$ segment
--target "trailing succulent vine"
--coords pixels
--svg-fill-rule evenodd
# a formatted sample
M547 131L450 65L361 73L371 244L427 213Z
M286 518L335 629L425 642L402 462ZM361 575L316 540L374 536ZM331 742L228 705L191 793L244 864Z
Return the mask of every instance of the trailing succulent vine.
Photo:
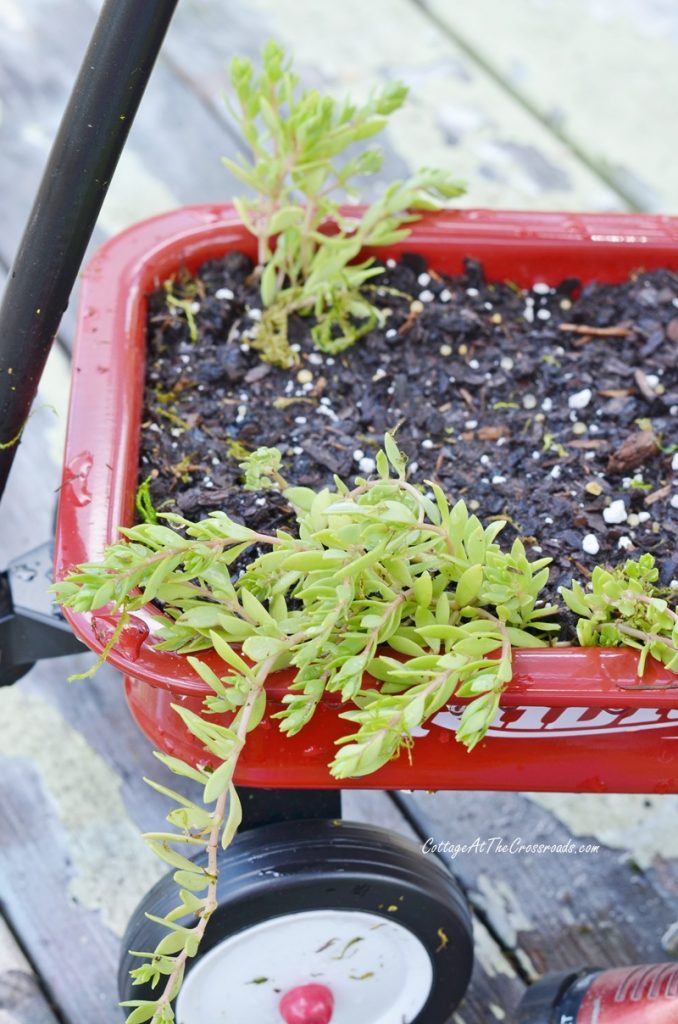
M589 589L585 589L575 580L570 589L560 588L560 592L568 608L578 616L577 636L581 646L629 646L639 650L638 675L643 676L648 655L665 664L667 668L678 673L678 615L665 598L665 592L655 586L659 576L653 556L647 552L635 560L627 560L624 564L613 569L597 566L593 570Z
M481 740L495 716L503 690L512 677L512 648L543 647L555 642L557 606L540 604L539 595L548 578L548 558L529 561L520 539L505 551L497 541L503 521L484 526L460 500L452 506L435 482L419 487L407 479L405 459L388 434L373 479L358 478L353 489L337 478L334 489L313 490L286 485L277 448L259 449L242 466L250 488L279 487L296 514L297 530L267 535L241 525L219 511L196 523L168 513L157 513L168 525L149 521L120 531L124 539L108 547L101 563L82 565L54 587L59 601L78 611L116 610L122 621L153 600L158 608L155 632L158 649L182 652L210 690L202 717L177 704L175 711L218 764L213 771L158 753L169 769L203 786L202 806L167 788L150 783L177 803L167 819L178 831L145 836L155 853L174 867L181 896L177 908L161 921L169 930L156 949L138 953L146 961L133 972L137 982L163 983L158 1000L133 1002L128 1024L173 1022L171 1003L179 989L187 959L195 955L216 901L217 849L229 843L240 824L241 810L232 779L246 736L265 715L267 679L278 670L292 665L297 671L276 717L282 731L294 736L311 719L324 693L340 694L348 727L329 769L337 779L369 774L411 747L415 730L454 698L467 700L456 736L470 751ZM650 554L612 570L596 568L588 591L575 582L560 593L577 616L581 644L639 648L641 673L648 653L678 673L678 616L654 585L658 575ZM198 655L213 647L224 663L224 675L218 675ZM207 851L205 867L173 849L177 844L190 854ZM248 551L252 556L238 575L232 567Z

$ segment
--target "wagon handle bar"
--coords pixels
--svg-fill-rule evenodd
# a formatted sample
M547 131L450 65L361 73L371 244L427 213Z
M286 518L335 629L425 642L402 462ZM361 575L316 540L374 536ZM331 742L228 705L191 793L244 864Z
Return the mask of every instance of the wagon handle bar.
M6 285L0 312L0 494L1 498L45 364L106 193L178 0L105 0L58 131Z

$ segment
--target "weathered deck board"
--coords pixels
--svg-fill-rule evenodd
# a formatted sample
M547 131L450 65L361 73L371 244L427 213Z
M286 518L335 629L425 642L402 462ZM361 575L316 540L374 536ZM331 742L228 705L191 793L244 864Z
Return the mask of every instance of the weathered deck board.
M59 1024L41 989L39 980L18 945L4 918L0 914L0 1024Z
M3 723L1 747L3 758L3 817L0 868L3 905L40 975L67 1021L118 1021L116 983L119 938L133 907L160 872L124 806L121 775L110 768L104 756L90 746L77 727L40 693L40 689L66 691L64 662L40 665L23 681L0 695ZM68 696L73 712L96 696L96 683L85 700L73 690ZM104 674L97 686L120 686L112 673ZM73 667L83 667L81 659L65 659ZM105 727L115 730L115 721Z
M505 794L461 792L401 798L418 821L419 828L437 842L466 845L472 849L448 858L475 906L505 950L511 950L528 978L579 964L621 965L637 962L661 961L665 956L660 937L678 917L678 892L671 893L650 868L647 843L642 853L634 855L633 837L624 838L622 821L635 818L641 830L643 819L663 811L661 828L655 830L655 855L666 851L675 820L676 798L663 796L657 804L645 798L590 795L536 797L514 794L507 800ZM572 854L554 852L539 854L501 852L473 850L475 839L487 842L497 836L508 848L515 838L531 844L599 844L599 852ZM588 807L585 829L565 827L558 819L559 810L570 802ZM613 819L620 825L615 842L610 829ZM598 833L607 827L608 847ZM553 813L540 806L546 802Z
M194 86L220 111L224 80L221 76L225 60L236 51L255 55L265 38L276 37L293 52L304 81L342 94L364 95L379 82L400 77L411 89L406 108L395 116L386 137L392 168L414 167L422 163L449 168L469 183L464 205L565 209L620 208L620 199L543 125L483 72L454 41L446 37L411 0L377 0L367 5L357 0L346 0L341 4L319 4L313 0L253 0L252 4L231 4L228 20L209 0L196 0L179 8L168 38L168 51Z
M50 354L45 372L17 451L2 505L2 532L0 536L0 568L4 569L7 562L45 541L52 535L54 516L61 476L61 459L70 385L70 370L67 358L61 346L54 346Z
M675 164L675 112L678 102L678 7L673 0L596 0L574 0L568 3L539 3L529 0L501 3L491 0L452 5L443 0L421 0L422 6L434 13L455 41L503 83L524 106L540 118L636 208L667 213L678 213L678 177Z

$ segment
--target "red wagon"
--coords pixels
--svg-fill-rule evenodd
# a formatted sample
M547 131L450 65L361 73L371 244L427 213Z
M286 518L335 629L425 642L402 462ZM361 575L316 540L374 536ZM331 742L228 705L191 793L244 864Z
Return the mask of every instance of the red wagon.
M471 960L469 923L460 893L426 857L382 832L358 826L294 820L314 807L338 817L338 801L326 793L315 805L309 792L351 785L331 779L327 767L340 731L339 706L328 696L300 735L286 738L268 716L252 735L238 765L237 783L269 792L256 813L257 821L288 820L244 833L224 863L220 914L209 930L209 944L190 973L178 1002L180 1019L189 1024L214 1018L223 976L241 1013L251 1012L263 1023L280 1019L265 985L251 986L242 965L253 957L267 965L262 973L299 992L299 964L303 962L306 982L321 973L334 998L336 1024L390 1024L402 1020L432 1023L447 1021L467 983ZM354 784L384 788L677 793L678 787L678 706L671 672L654 663L638 687L636 654L628 650L561 648L515 652L515 674L486 739L470 755L452 739L460 707L452 706L432 717L416 740L411 763L402 757ZM138 224L103 246L84 274L55 558L58 576L77 563L96 560L119 526L133 522L142 397L147 293L181 266L191 268L230 249L251 250L253 243L230 207L191 207ZM509 278L522 286L557 282L568 276L607 281L623 280L634 268L678 267L678 220L651 216L536 214L472 211L440 214L421 223L395 252L420 252L437 272L458 273L466 256L481 260L490 278ZM129 622L108 660L124 673L127 700L137 723L157 747L192 762L204 761L204 750L170 706L178 701L198 712L208 689L181 655L153 650L154 616L150 611ZM381 984L356 1001L351 965L340 960L320 968L316 952L329 928L348 941L360 934L369 971L380 962ZM110 616L67 614L75 632L94 650L101 651L115 626ZM137 914L127 939L135 949L153 939L151 925ZM289 672L280 672L269 687L269 716L289 682ZM160 884L142 909L161 912L170 887ZM254 883L250 875L257 858L265 864ZM205 657L217 671L223 666L213 651Z

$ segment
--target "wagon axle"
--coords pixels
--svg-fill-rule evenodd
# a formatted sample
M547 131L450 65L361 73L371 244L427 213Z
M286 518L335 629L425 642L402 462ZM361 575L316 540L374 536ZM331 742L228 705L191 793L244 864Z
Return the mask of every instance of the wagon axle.
M279 1009L285 1024L330 1024L334 1005L334 998L331 991L327 986L319 984L307 984L296 987L285 994L280 1000Z

